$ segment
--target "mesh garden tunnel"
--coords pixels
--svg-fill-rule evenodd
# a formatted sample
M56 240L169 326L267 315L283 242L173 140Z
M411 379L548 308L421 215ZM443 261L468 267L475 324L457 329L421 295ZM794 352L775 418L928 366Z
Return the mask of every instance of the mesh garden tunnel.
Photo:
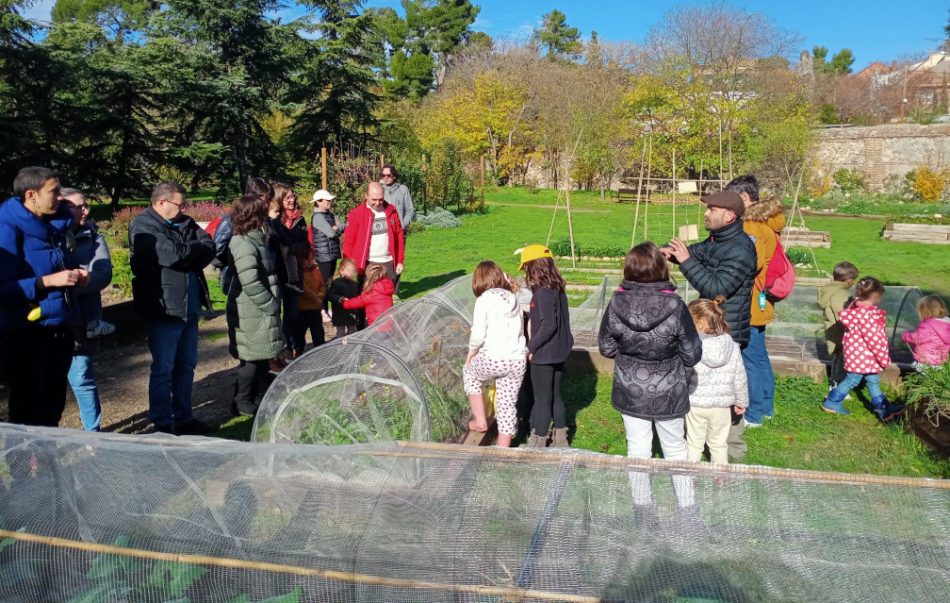
M468 404L462 381L462 371L467 351L473 298L469 277L461 277L422 298L397 304L367 329L311 350L283 370L266 393L255 420L252 441L276 443L345 444L400 440L454 442L464 436Z

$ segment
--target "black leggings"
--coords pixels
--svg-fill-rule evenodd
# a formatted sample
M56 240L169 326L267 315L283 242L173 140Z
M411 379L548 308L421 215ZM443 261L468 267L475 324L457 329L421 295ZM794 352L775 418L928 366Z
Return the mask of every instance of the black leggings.
M328 289L333 280L337 264L337 260L333 260L329 262L317 262L317 265L326 286ZM324 310L328 310L330 302L328 296L324 300Z
M296 339L301 342L305 342L305 333L309 330L314 348L325 344L325 334L322 317L322 312L319 310L300 310L298 314L298 327L299 333Z
M550 423L553 417L554 428L563 428L567 426L565 407L561 397L561 382L564 371L564 363L557 364L530 364L530 375L534 396L534 403L532 408L530 421L533 431L540 436L544 436L548 434Z
M256 411L258 394L260 389L260 383L262 379L268 372L268 361L242 361L238 367L234 399L235 405L240 412L251 413Z

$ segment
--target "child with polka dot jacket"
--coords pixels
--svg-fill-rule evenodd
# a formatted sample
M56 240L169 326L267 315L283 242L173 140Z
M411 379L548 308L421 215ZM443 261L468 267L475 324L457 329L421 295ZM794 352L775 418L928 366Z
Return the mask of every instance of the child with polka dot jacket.
M847 376L828 395L821 408L829 413L846 415L850 414L843 406L844 398L865 379L871 397L871 402L875 413L881 421L888 421L901 413L905 406L891 404L881 390L879 375L890 364L889 345L886 329L886 312L878 306L884 294L884 285L874 277L864 277L857 284L854 297L839 314L839 319L845 330L843 337L844 366Z
M516 403L526 368L527 347L523 329L522 312L508 277L495 262L483 261L477 266L472 279L473 292L476 297L468 354L463 371L464 388L468 396L473 417L469 424L470 431L485 432L488 427L482 389L485 382L494 378L496 391L495 404L499 446L508 447L517 430Z

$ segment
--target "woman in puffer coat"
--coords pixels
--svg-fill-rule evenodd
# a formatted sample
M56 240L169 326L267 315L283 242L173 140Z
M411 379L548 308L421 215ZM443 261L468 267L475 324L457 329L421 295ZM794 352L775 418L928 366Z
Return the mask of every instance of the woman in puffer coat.
M241 361L237 373L233 409L236 414L253 416L257 409L258 384L267 372L269 361L281 354L284 344L281 328L278 283L265 232L268 219L268 203L260 198L244 196L235 203L232 215L233 236L228 246L233 263L234 280L230 288L226 308L229 330L231 354Z
M615 359L612 404L623 414L629 457L646 458L651 457L654 423L657 428L665 459L686 460L684 418L689 410L689 385L691 368L699 362L702 354L702 344L686 305L675 292L676 286L670 281L668 265L657 246L651 242L645 242L631 249L625 259L624 280L610 302L601 324L598 343L602 356Z

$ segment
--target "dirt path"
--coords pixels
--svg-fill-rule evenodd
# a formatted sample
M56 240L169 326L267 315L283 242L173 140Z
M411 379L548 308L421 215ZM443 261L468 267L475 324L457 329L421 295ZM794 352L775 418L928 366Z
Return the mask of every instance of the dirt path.
M147 391L151 358L148 349L144 331L135 327L120 330L114 335L103 339L93 361L102 403L102 426L104 430L131 433L147 432L153 430L147 416L148 406ZM193 403L196 418L217 426L232 418L230 411L234 378L233 370L239 363L228 354L225 318L222 314L213 319L202 321L199 328L199 361L195 376ZM77 405L71 391L69 391L61 427L82 429ZM0 382L0 418L6 418L8 389Z

